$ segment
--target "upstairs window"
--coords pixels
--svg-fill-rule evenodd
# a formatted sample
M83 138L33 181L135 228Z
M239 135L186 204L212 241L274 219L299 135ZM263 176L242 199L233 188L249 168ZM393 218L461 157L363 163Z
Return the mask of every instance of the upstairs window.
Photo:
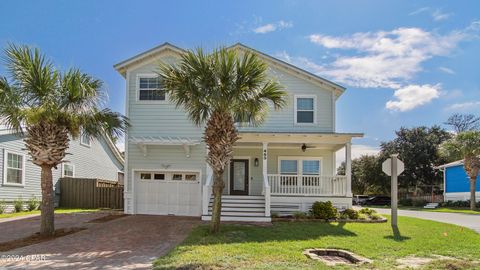
M82 131L80 139L80 144L86 146L91 146L91 139L87 134Z
M140 77L139 80L139 95L138 97L140 101L164 101L166 96L165 92L166 91L161 89L161 85L160 80L157 76L154 77L152 76L148 77Z
M4 184L9 185L24 185L24 171L25 159L24 155L13 153L5 150L5 162L4 166L5 166Z
M295 123L298 124L312 124L316 122L315 116L315 112L316 102L315 96L295 96Z

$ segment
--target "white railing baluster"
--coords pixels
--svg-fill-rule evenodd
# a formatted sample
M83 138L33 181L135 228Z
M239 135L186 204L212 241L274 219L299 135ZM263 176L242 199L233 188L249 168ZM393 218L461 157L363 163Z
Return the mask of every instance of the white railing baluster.
M325 176L303 175L292 175L268 174L267 181L271 191L271 195L281 195L324 196L332 196L345 195L346 176Z

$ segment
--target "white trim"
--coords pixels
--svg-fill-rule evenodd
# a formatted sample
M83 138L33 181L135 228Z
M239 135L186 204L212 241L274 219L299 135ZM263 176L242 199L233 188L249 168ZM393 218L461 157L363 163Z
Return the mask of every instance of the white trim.
M319 176L324 176L323 163L323 157L307 156L278 156L277 159L277 174L281 174L281 160L296 160L297 162L297 171L296 175L303 175L303 168L302 164L299 164L299 161L308 160L318 160L320 163L320 172Z
M129 152L128 150L129 146L129 142L128 127L127 128L124 135L124 168L123 166L124 174L124 213L129 214L134 214L134 203L133 186L134 184L132 178L129 178L128 157ZM129 107L130 97L129 99L131 89L130 88L130 71L126 70L126 78L125 101L125 115L128 119L129 115ZM129 180L131 183L129 188ZM130 205L131 209L128 209Z
M303 126L306 125L308 126L317 124L317 96L315 95L294 95L294 124ZM298 113L297 106L297 99L300 98L312 98L313 100L313 122L311 123L298 123L297 120L297 111Z
M231 160L233 159L248 160L248 175L249 173L248 182L248 196L252 195L251 194L251 180L252 176L251 171L252 167L251 156L233 156ZM228 183L228 195L231 195L230 193L230 163L229 161L228 168L228 177L227 175ZM232 195L232 196L236 196L234 195Z
M3 158L3 186L22 187L26 186L25 185L25 179L26 169L25 171L26 166L25 165L26 161L26 157L24 153L4 149ZM8 183L7 180L7 166L8 156L9 152L11 154L18 155L22 157L22 169L21 167L22 175L22 182L21 184L13 183Z
M73 163L67 162L69 163L62 163L61 170L62 168L61 175L63 177L73 177L71 178L75 177L75 165ZM73 170L73 175L71 176L65 176L65 165L67 165L72 166Z
M167 102L168 96L167 98L167 93L165 93L165 99L163 100L140 100L140 78L155 78L159 76L158 74L154 73L138 73L137 75L136 73L135 91L136 99L135 97L136 104L165 104L169 102Z

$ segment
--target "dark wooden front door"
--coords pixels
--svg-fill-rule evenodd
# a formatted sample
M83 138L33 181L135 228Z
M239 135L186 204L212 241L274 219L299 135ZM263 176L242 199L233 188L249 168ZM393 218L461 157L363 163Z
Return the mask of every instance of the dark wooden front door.
M230 163L230 195L248 195L249 173L249 159L232 159Z

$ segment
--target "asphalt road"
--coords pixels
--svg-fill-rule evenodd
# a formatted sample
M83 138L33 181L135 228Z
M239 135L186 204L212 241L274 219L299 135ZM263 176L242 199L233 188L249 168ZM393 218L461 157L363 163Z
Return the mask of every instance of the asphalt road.
M447 223L453 224L465 227L470 228L480 233L480 215L453 213L432 212L424 211L402 210L398 210L398 215L418 218L430 220ZM381 214L390 214L392 209L378 208L372 208Z

